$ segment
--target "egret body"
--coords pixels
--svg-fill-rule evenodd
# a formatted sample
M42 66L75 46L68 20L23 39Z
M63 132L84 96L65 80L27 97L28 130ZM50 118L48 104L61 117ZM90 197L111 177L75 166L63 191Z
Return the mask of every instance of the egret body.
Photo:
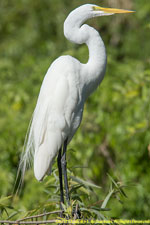
M62 173L63 170L67 199L69 200L66 167L66 151L68 143L71 141L81 122L85 102L88 97L99 85L103 79L105 74L107 58L104 44L98 32L93 28L83 23L88 19L100 16L111 15L115 13L128 13L133 11L104 8L91 4L87 4L79 7L72 11L64 22L64 36L70 41L77 44L87 44L89 51L89 59L86 64L82 64L76 59L68 55L59 57L52 63L47 72L43 81L37 103L33 116L26 146L26 150L22 158L21 165L23 162L23 173L30 158L33 154L34 160L34 173L37 180L42 181L42 180L46 174L50 174L52 165L54 160L57 155L60 182L61 196L61 202L64 202L63 192Z

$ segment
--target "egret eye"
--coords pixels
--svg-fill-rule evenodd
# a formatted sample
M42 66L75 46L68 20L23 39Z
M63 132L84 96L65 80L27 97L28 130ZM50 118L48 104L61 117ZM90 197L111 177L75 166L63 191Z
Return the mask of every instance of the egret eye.
M93 6L93 10L96 11L100 11L100 8L102 7Z

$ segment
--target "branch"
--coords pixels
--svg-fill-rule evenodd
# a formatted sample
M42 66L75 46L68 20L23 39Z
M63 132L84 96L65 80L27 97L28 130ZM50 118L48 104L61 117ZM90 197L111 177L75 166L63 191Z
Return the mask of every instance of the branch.
M46 215L55 214L61 213L63 211L58 210L60 211L57 211L49 212L41 214L28 217L26 217L22 219L17 220L17 222L20 222L28 219L32 219L41 217Z
M6 224L4 223L9 224L15 224L13 225L20 224L42 224L55 223L56 221L56 219L52 220L42 221L26 221L20 222L22 221L18 222L20 221L14 221L0 220L0 224Z

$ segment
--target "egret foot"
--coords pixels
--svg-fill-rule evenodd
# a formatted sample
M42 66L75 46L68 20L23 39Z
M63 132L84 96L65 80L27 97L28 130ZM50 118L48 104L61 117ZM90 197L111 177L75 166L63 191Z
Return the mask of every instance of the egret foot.
M81 219L81 213L78 203L74 209L73 208L72 215L74 220L79 219Z

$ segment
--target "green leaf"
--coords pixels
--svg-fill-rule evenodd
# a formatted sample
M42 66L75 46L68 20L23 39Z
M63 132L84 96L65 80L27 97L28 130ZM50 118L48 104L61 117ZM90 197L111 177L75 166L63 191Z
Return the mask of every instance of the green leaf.
M81 184L79 185L75 185L71 188L70 193L71 194L80 188L84 186L85 185Z
M106 208L99 207L93 206L91 206L90 209L94 209L98 211L110 211L110 209Z
M90 211L97 215L98 217L98 219L102 219L105 220L106 219L104 215L97 211L98 210L91 209Z
M9 220L13 217L19 213L19 211L15 211L17 212L12 212L7 219L8 220Z
M82 179L78 177L70 176L70 178L78 183L85 185L84 186L96 188L100 189L101 187L94 184L90 182L86 181L85 181Z
M112 177L108 174L107 174L110 179L120 193L121 194L125 197L127 198L127 196L123 190L122 187L119 186Z
M114 193L114 189L110 191L103 202L101 206L101 208L105 209L105 208L108 203L108 202L113 194Z

